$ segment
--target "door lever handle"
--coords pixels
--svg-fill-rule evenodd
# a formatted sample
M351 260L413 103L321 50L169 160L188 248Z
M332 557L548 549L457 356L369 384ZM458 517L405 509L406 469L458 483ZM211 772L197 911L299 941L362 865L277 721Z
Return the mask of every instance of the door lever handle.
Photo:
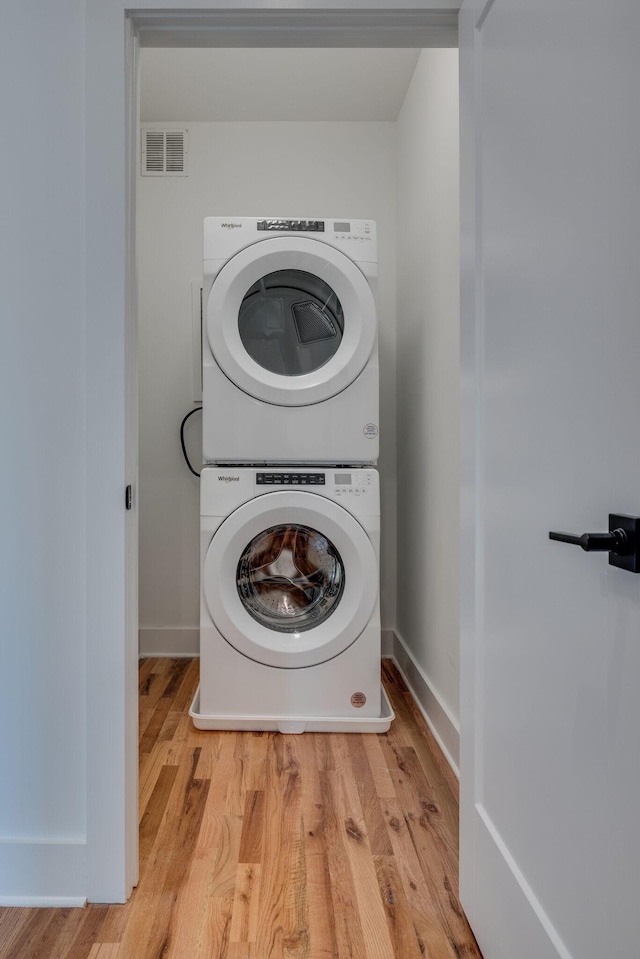
M552 540L580 546L584 551L602 551L613 552L619 555L627 555L632 549L627 532L622 527L606 533L585 533L580 536L561 532L549 532L549 539Z
M636 573L640 572L640 518L623 514L609 514L609 532L601 533L586 533L579 535L553 531L549 532L549 539L579 546L585 551L605 551L609 553L609 563Z

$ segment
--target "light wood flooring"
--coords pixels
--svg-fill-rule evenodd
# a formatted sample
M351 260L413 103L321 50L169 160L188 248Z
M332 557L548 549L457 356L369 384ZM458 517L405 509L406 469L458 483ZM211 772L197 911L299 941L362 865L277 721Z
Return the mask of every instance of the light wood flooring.
M383 678L397 717L386 735L207 732L194 730L187 712L199 677L196 660L146 659L140 663L140 882L127 905L92 905L84 909L0 909L0 959L461 959L482 959L457 897L458 785L395 668L385 660Z

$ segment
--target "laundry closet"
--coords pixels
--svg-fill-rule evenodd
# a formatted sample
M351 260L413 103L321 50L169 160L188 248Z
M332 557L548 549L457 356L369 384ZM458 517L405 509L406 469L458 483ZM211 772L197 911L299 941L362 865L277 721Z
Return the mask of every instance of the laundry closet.
M197 655L199 634L199 482L181 452L180 424L202 402L200 359L203 219L207 217L333 217L376 221L378 251L377 299L380 377L380 595L383 654L395 655L450 757L457 763L458 671L458 537L459 251L457 50L447 49L142 49L141 53L141 167L137 185L137 243L139 342L140 655ZM195 472L201 470L201 416L196 411L184 423L185 452Z

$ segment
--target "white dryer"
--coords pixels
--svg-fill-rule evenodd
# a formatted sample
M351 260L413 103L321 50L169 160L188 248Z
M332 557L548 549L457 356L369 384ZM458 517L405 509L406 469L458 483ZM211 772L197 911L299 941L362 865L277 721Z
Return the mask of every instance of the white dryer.
M201 479L201 589L200 686L190 712L198 728L297 731L386 731L393 715L380 683L379 550L380 515L378 473L372 469L328 470L289 468L277 472L250 468L204 467Z
M378 457L379 382L376 303L377 259L375 221L322 219L208 218L204 220L203 335L203 458L205 463L257 463L374 464Z

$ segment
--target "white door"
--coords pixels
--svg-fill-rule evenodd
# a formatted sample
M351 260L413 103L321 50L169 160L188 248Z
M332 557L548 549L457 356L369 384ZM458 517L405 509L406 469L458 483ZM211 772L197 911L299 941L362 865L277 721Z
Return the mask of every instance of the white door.
M461 13L461 92L463 188L463 516L462 783L461 884L463 904L486 959L596 959L638 956L640 944L640 576L608 565L608 555L549 540L548 531L604 532L611 513L640 514L640 8L638 0L469 0Z
M240 388L263 402L286 406L298 406L321 402L341 392L359 376L370 357L376 340L377 318L374 296L369 283L360 269L348 256L321 241L300 237L276 237L254 243L240 251L225 264L215 279L207 300L206 331L213 356L225 374Z

